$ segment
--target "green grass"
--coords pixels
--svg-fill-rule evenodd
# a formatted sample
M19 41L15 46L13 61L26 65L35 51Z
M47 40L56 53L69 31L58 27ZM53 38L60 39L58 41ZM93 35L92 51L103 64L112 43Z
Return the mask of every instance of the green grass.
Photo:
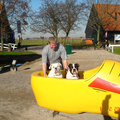
M22 46L45 46L47 44L48 40L47 39L43 39L43 43L41 39L35 40L31 40L33 39L29 40L22 40ZM15 40L15 43L18 45L19 40Z
M58 42L64 45L65 44L66 45L67 44L71 44L69 45L77 44L75 45L81 44L82 40L83 39L68 39L65 43L64 39L62 40L63 39L58 39Z
M22 40L22 46L43 46L47 45L48 41L48 39L42 39L44 40L38 39L33 39L35 40L31 39L29 40ZM66 47L66 44L70 44L71 45L75 47L73 48L77 48L83 46L84 46L84 41L86 41L79 38L75 39L68 39L66 43L64 39L58 39L58 42L62 44ZM114 48L114 54L119 54L120 56L120 47L116 48ZM18 44L19 40L16 40L15 43ZM11 54L11 52L10 52L7 54ZM85 47L87 47L86 45Z
M113 54L117 54L120 55L120 47L115 47L117 48L114 48L113 52L115 53Z
M2 67L8 64L0 64L0 67Z
M10 51L12 52L2 51L4 52L0 52L0 55L35 55L36 53L29 51Z
M37 39L32 40L32 39L28 40L22 40L22 46L43 46L47 45L48 41L48 39L42 39L44 40L39 39L35 40ZM68 39L68 41L66 43L64 39L58 39L58 42L64 45L68 44L72 45L73 44L80 44L82 41L82 39L73 39L75 40L71 39ZM15 40L15 43L18 45L19 40Z
M0 66L4 66L10 64L11 64L11 56L13 58L19 56L23 57L21 56L27 56L28 58L22 60L23 64L25 61L29 61L29 56L30 58L34 58L34 56L38 54L35 53L30 51L10 51L12 52L5 51L1 52L0 50L0 57L4 59L7 58L5 62L4 60L4 63L0 64ZM33 61L39 61L42 59L38 58L40 59L33 59ZM7 61L7 60L10 56L10 60Z

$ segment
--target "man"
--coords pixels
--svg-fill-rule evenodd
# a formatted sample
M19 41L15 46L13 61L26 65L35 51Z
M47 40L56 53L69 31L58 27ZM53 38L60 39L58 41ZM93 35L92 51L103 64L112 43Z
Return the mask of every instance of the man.
M94 41L93 43L95 51L97 46L98 46L99 42L97 41Z
M56 39L54 37L50 37L48 41L48 45L45 46L42 51L42 68L44 76L45 78L46 76L46 72L48 69L50 65L51 64L56 63L60 62L58 63L63 63L63 65L66 73L67 71L67 56L66 51L63 45L59 43L57 43ZM62 68L63 70L63 67Z
M100 49L102 46L104 50L107 45L108 48L109 44L108 40L109 39L105 38L105 42L101 44L103 45L100 46Z

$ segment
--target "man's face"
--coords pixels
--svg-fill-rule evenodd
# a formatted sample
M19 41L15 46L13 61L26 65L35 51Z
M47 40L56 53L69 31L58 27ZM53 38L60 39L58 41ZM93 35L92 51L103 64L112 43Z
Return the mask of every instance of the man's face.
M56 49L57 45L57 43L53 44L51 43L49 44L51 49L54 50Z

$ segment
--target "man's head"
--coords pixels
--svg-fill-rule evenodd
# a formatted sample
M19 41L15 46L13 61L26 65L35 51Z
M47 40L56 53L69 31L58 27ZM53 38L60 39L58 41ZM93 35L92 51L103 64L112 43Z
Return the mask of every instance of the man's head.
M49 37L48 44L49 44L51 49L54 50L55 50L57 46L57 42L55 38L53 37Z
M105 43L106 42L109 40L105 39Z

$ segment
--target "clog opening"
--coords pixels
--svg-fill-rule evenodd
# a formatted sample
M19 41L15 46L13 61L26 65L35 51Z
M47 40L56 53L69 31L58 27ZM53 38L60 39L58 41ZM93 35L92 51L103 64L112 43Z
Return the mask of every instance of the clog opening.
M80 77L79 79L86 79L91 77L98 71L99 67L93 69L92 70L84 71L79 71L78 73ZM63 78L67 78L65 76L65 71L63 70L61 70L61 72L63 76ZM40 71L38 75L43 77L44 76L42 71ZM47 73L48 75L50 71L47 71L46 74L47 77Z

